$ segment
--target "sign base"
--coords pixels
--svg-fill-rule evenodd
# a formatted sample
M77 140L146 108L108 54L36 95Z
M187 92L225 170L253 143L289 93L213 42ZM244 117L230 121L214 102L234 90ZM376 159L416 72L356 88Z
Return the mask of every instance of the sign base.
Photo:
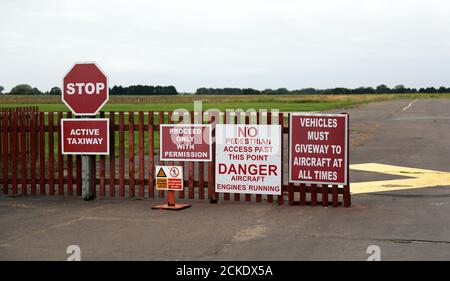
M168 202L167 204L157 205L152 207L152 209L169 210L180 210L185 209L191 207L191 204L187 203L175 203L175 194L173 190L169 190L168 193Z
M167 202L167 204L157 205L152 207L152 209L169 210L180 210L185 209L191 207L191 204L181 204L177 203L173 205L169 205Z

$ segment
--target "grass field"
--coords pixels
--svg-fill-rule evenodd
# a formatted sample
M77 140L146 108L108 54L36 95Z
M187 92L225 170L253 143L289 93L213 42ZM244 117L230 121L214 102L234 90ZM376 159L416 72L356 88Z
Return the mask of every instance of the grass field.
M407 99L426 98L450 98L450 94L391 94L371 95L367 94L365 95L310 95L294 96L290 95L270 96L261 95L249 96L197 96L190 95L168 96L111 96L109 103L102 109L105 111L170 111L183 108L192 111L194 108L194 101L202 101L203 110L214 108L222 111L240 109L246 110L251 109L259 110L260 109L277 109L280 111L322 111L341 108L343 109L367 103L403 98ZM34 106L38 106L40 111L53 111L66 112L70 110L62 103L60 97L54 96L8 96L0 95L0 107ZM159 149L159 132L154 132L155 142L155 150ZM128 132L125 132L124 141L124 147L128 148L129 144L128 139ZM146 131L144 141L144 146L148 147ZM136 113L134 121L137 126L138 121L138 117ZM57 124L57 116L54 116L54 124ZM158 117L155 115L155 124L158 124ZM144 124L147 124L147 115L145 115ZM128 116L125 116L125 122L128 123ZM116 144L116 151L118 151L118 141ZM116 124L118 124L118 117L116 117ZM116 132L116 139L118 139L118 132ZM135 144L137 146L137 137L136 139ZM57 149L55 145L55 154ZM165 119L167 123L167 115Z
M194 110L194 101L202 101L203 110L214 108L224 111L227 109L268 109L278 109L281 111L321 111L339 108L346 108L361 104L380 101L404 98L434 98L439 97L446 98L450 98L450 94L380 94L376 95L366 94L364 95L303 95L299 96L288 95L270 96L266 95L244 96L240 95L234 96L212 96L190 95L168 96L112 96L109 102L102 110L107 111L169 111L182 108L189 110ZM60 97L56 96L8 96L0 95L0 107L29 106L38 106L41 111L68 111L68 109L61 101Z

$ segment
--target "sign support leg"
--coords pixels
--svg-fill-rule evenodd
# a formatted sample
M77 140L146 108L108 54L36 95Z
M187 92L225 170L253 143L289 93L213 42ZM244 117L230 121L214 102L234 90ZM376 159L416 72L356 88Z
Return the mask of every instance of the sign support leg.
M82 196L83 200L87 201L95 199L96 196L95 191L95 183L96 177L95 172L93 169L96 158L95 156L87 155L83 155L81 156L82 162Z
M185 203L175 203L175 192L172 190L168 190L168 203L166 204L153 206L152 209L169 210L180 210L191 207L191 204Z
M169 191L168 192L168 206L172 207L175 206L175 192L171 190Z

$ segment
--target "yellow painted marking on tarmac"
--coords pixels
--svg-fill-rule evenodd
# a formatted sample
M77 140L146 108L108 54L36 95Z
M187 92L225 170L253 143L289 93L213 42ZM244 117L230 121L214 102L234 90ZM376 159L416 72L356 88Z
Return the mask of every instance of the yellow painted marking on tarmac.
M379 192L403 190L442 186L450 186L450 172L446 172L431 170L406 167L373 163L366 163L364 164L358 164L350 165L350 169L362 171L373 172L409 177L408 179L402 179L378 181L351 183L350 189L352 194L370 193Z
M352 142L352 146L359 146L362 141L366 140L369 136L370 135L374 133L375 131L380 125L379 123L375 123L368 131L361 132L359 135L357 139L356 139Z

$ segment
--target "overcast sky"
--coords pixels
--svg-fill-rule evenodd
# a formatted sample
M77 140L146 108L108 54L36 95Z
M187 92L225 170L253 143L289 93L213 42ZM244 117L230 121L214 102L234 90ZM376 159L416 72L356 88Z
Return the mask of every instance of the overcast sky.
M134 84L175 85L179 91L189 92L201 87L250 87L258 89L285 87L289 89L341 87L376 86L382 83L392 86L400 84L415 87L450 85L450 2L446 0L316 0L279 1L251 0L216 0L78 1L44 0L35 1L15 0L0 0L0 82L7 90L20 83L28 83L44 91L61 84L62 77L75 61L96 61L109 76L110 85L130 85Z

